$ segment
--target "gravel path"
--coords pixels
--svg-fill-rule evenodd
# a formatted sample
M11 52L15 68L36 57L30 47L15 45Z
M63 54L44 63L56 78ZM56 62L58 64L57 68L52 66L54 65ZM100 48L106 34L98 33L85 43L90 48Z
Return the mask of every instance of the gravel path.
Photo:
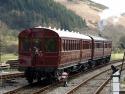
M16 89L23 86L28 85L27 80L26 82L25 78L17 78L13 79L4 81L3 82L0 87L0 94L2 94L9 91Z

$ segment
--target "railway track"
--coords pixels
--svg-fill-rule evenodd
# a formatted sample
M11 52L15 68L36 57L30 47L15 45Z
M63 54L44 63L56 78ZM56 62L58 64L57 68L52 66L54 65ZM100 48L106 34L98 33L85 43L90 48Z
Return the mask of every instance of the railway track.
M105 70L89 78L76 86L72 89L65 93L66 94L84 94L82 93L87 94L107 94L105 91L105 93L101 93L101 92L105 86L109 83L112 78L111 76L112 72L112 70L110 69L106 69L108 70ZM109 86L111 85L107 86L107 87L111 88ZM110 92L109 90L108 94L110 93ZM120 65L117 66L120 67Z
M6 72L5 69L7 69L8 71L8 69L13 67L13 68L17 68L19 63L18 64L18 60L8 60L5 64L1 63L4 65L0 65L0 67L3 71L0 72L0 78L1 80L5 80L19 77L24 77L24 73L22 72L16 71L12 71L12 70L11 68L11 73L10 71ZM5 72L4 73L4 71L5 71Z
M15 78L20 77L24 77L24 73L22 72L11 72L13 73L8 73L2 74L0 75L0 79L3 80Z
M39 93L40 94L72 94L73 93L72 90L83 82L86 83L88 82L86 81L89 81L91 79L93 79L97 76L110 70L111 69L109 65L109 69L108 67L105 71L105 68L101 69L93 70L90 71L85 73L86 74L80 75L78 77L78 74L75 80L73 81L69 81L68 83L68 87L63 87L62 85L58 85L58 88L51 87L47 90L43 92ZM95 80L97 81L101 82L99 81L103 82L108 79L110 79L110 78L106 78L104 79L103 77L103 81L100 77L100 80L98 79ZM82 92L80 93L78 92L73 94L93 94L93 92L91 93L86 93ZM91 85L91 89L92 88L96 86L95 90L98 89L98 88L100 85L98 85L98 87L96 85ZM110 77L111 73L105 73ZM93 74L97 74L93 76L92 77ZM102 71L103 70L103 72L99 72ZM86 80L87 78L88 80ZM88 88L90 88L89 86ZM98 92L97 94L99 94ZM74 77L73 78L74 80Z
M101 72L89 78L76 86L65 94L78 94L79 91L79 93L90 94L98 94L100 93L96 93L100 91L96 91L100 86L100 85L104 84L102 83L106 81L104 80L109 81L110 77L110 75L109 75L111 71L108 70Z
M75 76L76 79L76 81L75 82L69 81L68 84L69 86L69 84L72 85L65 88L66 87L62 87L61 83L56 83L58 82L51 84L53 83L49 83L45 81L41 82L40 85L36 84L29 85L16 89L12 91L7 92L4 94L30 94L28 93L33 94L45 94L51 92L50 94L58 94L59 91L59 94L72 94L68 92L72 92L72 88L76 87L77 84L78 86L78 82L79 84L82 83L77 81L80 81L76 78L79 76L79 78L83 80L84 80L85 84L86 83L88 82L85 82L85 78L86 80L87 78L92 76L90 76L92 74L89 73L95 70L90 70L92 71L89 71L83 74L83 75L79 75L81 73L76 74L69 78L71 79L69 80L74 79ZM114 61L108 64L107 65L114 63L120 62L118 61ZM64 89L64 91L57 90L59 89L57 88ZM85 76L84 78L80 78L81 76ZM86 74L90 74L90 75L86 76L85 75L88 75ZM98 75L101 74L100 71ZM54 90L56 93L53 93ZM110 69L111 68L107 69L110 70ZM76 77L77 74L78 76ZM104 67L103 69L105 69ZM98 69L97 71L99 71ZM97 73L96 71L95 73ZM106 70L105 71L106 73ZM94 80L94 77L93 78Z
M101 87L98 87L94 94L100 94L100 93L102 90L109 82L112 78L110 77L105 81L103 82L105 83L101 83L103 84L99 86Z
M49 80L47 80L46 79L38 83L36 82L30 85L27 85L16 89L5 93L3 94L40 94L38 93L42 92L51 87L57 86L59 84L57 82L53 83L47 81Z

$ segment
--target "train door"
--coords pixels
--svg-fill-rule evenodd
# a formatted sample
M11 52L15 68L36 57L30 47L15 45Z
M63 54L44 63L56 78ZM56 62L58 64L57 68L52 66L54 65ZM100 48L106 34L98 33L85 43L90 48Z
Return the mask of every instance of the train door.
M58 60L59 48L58 44L59 46L58 37L52 36L47 36L45 37L44 38L44 56L45 62L44 62L46 66L57 66L58 62L57 64Z
M43 46L42 45L43 39L41 38L33 38L32 41L32 52L31 50L32 54L32 65L35 66L41 66L42 65L44 61L43 56L44 58L43 54L44 50L43 52Z

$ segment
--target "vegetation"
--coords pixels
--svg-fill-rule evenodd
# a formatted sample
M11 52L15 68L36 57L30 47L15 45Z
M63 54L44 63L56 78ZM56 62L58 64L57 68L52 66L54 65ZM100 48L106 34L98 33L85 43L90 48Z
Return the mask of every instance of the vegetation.
M1 12L0 19L0 51L2 55L10 53L17 54L18 37L17 39L17 37L19 32L16 31L20 31L25 28L32 27L40 25L42 26L46 26L57 27L62 29L75 30L83 31L82 33L84 33L83 29L84 28L86 27L86 21L81 18L71 11L66 9L66 8L58 3L57 3L52 0L0 0L0 14ZM107 36L108 36L109 39L113 40L113 50L121 50L120 42L121 43L124 45L125 45L125 36L123 36L125 33L120 32L125 30L125 28L120 26L116 27L117 26L108 25L104 31L105 32L101 32L102 35ZM95 3L90 0L80 0L86 2L89 6L98 7L102 9L104 9L107 7L99 5ZM112 58L118 57L122 57L119 55L113 55ZM71 1L78 1L76 0L68 0ZM119 46L119 49L115 49L118 48ZM86 32L88 32L87 29ZM118 31L117 33L115 32Z
M17 46L18 48L17 44L18 46L18 41L17 37L18 33L16 30L9 29L6 27L5 26L4 24L3 24L0 29L0 52L1 54L14 53L15 54L16 53L17 55Z
M122 36L119 41L119 45L120 47L118 48L125 49L125 36Z
M1 59L0 63L3 62L5 62L9 60L15 60L19 57L17 55L13 54L3 54L5 55L1 55Z
M20 31L23 29L30 27L39 26L39 25L44 26L48 26L55 27L63 29L73 30L86 27L86 23L84 19L84 22L81 17L77 16L76 14L71 11L68 10L63 6L57 3L56 3L52 0L0 0L0 14L1 12L0 19L0 33L1 37L0 42L1 46L0 48L1 54L12 53L17 53L18 37L17 39L18 32L16 31Z
M66 0L72 2L76 2L77 4L77 1L82 1L91 7L96 7L96 8L104 10L104 9L109 8L101 4L96 3L90 0Z
M81 17L77 16L76 14L71 11L68 10L63 6L57 3L56 3L52 0L0 0L0 10L1 14L0 16L0 20L5 23L11 28L16 29L20 29L30 27L36 26L40 25L45 26L59 27L65 29L72 30L76 28L84 28L86 25L85 20L83 21Z
M111 61L112 60L124 59L123 58L124 53L112 53L111 57Z
M122 52L123 48L122 46L121 48L121 43L125 45L125 41L124 43L125 39L125 34L124 30L125 32L125 27L121 25L119 25L107 24L102 32L100 32L102 36L107 38L111 40L112 40L112 44L113 44L112 48L114 48L111 50L118 52L121 50Z
M103 10L107 8L109 8L101 4L96 3L90 0L80 0L84 2L85 2L90 6L98 8Z

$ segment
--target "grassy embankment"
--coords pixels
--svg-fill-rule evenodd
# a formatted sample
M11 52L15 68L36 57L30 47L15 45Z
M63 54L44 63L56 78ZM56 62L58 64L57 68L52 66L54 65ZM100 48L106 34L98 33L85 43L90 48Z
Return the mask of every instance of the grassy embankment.
M112 53L111 57L111 61L112 60L124 59L123 58L124 53Z
M3 62L1 63L5 62L9 60L14 60L18 59L18 56L14 54L3 54L5 55L1 55L1 61L0 62Z

